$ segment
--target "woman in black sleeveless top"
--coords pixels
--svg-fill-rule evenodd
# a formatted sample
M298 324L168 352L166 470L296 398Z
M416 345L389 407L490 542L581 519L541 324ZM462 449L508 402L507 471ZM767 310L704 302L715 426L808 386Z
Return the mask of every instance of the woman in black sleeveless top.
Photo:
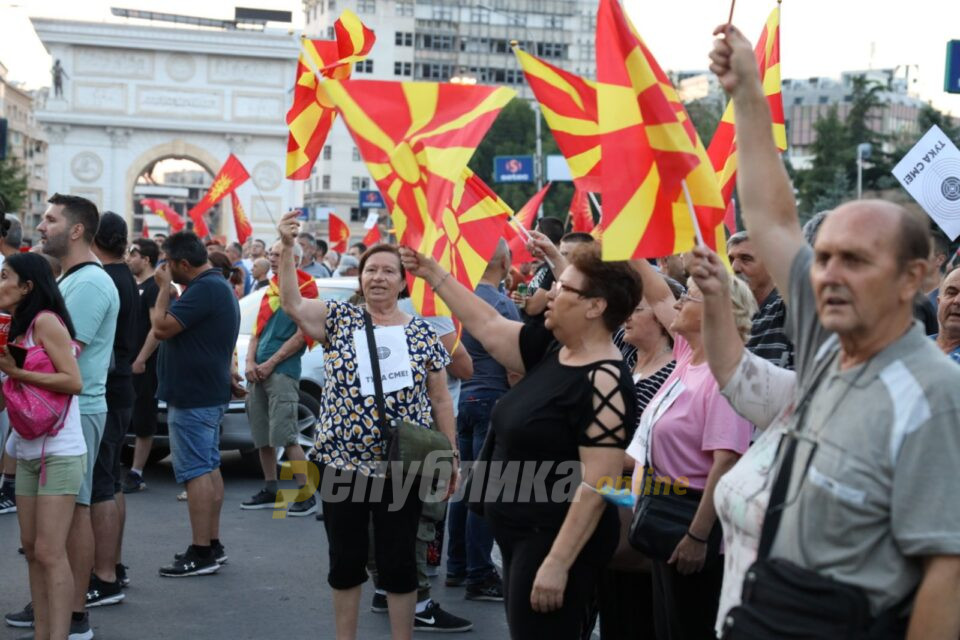
M557 281L549 293L544 323L527 325L507 320L444 271L434 260L401 248L406 270L426 280L462 322L464 327L506 369L527 374L498 403L493 410L483 473L477 470L472 485L485 486L483 510L503 554L505 603L512 638L579 638L586 608L600 574L617 546L620 522L615 508L590 489L616 482L623 466L623 453L636 422L636 403L632 378L610 336L636 307L642 295L640 278L627 262L602 262L598 246L584 245L569 256L569 266L549 242L538 244L556 264ZM474 500L477 486L470 487L469 499Z

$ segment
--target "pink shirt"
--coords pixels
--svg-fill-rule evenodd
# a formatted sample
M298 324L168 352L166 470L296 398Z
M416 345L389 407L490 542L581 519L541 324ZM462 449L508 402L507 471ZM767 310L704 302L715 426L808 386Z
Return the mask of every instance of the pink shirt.
M716 450L730 450L742 454L749 448L753 426L737 414L721 394L707 363L692 365L693 350L679 334L675 339L674 352L676 368L647 407L647 412L668 396L674 397L672 402L657 419L652 428L651 445L651 460L656 474L675 478L686 477L691 488L703 490L714 461L712 452ZM644 463L638 460L638 467Z

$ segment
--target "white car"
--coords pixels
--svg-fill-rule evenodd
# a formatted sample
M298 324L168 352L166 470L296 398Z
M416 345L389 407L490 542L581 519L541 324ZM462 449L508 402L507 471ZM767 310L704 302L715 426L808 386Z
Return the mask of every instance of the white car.
M322 348L318 345L301 356L302 368L299 389L298 418L300 435L299 442L303 447L308 448L313 445L315 426L319 416L324 377ZM243 400L232 400L221 424L220 451L239 450L243 456L251 461L260 459L254 446ZM239 301L241 319L236 349L240 374L243 375L247 351L255 320L267 288L262 288L247 295ZM347 300L358 290L358 281L357 277L316 278L320 297L326 300ZM160 402L157 431L150 456L150 463L159 460L169 455L169 444L166 420L166 405ZM131 432L126 439L128 456L132 454L134 436ZM282 456L282 451L278 451L278 458Z

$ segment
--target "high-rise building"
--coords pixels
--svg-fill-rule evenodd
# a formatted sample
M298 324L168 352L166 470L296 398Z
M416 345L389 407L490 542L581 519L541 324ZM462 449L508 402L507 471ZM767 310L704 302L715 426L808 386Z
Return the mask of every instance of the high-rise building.
M360 79L480 83L512 86L522 98L533 98L509 44L516 39L525 50L574 73L590 77L595 76L594 51L596 0L475 0L469 4L446 0L304 0L306 35L311 38L334 39L334 21L344 9L351 9L376 33L377 41L369 57L355 66L353 78ZM361 218L358 200L359 189L376 189L346 128L338 118L305 187L305 203L312 211L333 211L339 216L357 221Z
M7 139L1 142L6 144L6 157L14 160L25 173L27 180L27 199L16 213L20 215L25 237L31 238L46 207L47 192L47 171L46 167L47 145L45 134L37 124L34 114L35 100L42 100L45 90L38 92L29 91L7 80L7 68L0 62L0 118L6 119Z

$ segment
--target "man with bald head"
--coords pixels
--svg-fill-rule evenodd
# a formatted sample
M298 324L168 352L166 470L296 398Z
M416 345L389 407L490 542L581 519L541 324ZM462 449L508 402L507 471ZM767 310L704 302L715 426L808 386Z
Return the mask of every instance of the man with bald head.
M744 221L756 252L769 271L788 308L787 333L794 343L798 390L796 401L779 416L788 429L776 456L761 474L769 474L767 509L746 601L728 615L730 638L748 637L752 623L766 629L759 637L798 638L872 637L920 639L960 638L960 476L955 471L960 463L960 372L913 320L913 302L927 275L930 242L927 222L918 220L897 205L879 200L861 200L841 205L823 220L812 249L803 240L791 186L771 134L771 118L751 44L733 27L719 27L710 67L732 98L736 115L738 152L738 188ZM858 596L844 599L837 583Z
M937 316L939 331L935 338L938 347L954 361L960 363L960 268L951 271L945 276L940 285L937 300L938 305Z

